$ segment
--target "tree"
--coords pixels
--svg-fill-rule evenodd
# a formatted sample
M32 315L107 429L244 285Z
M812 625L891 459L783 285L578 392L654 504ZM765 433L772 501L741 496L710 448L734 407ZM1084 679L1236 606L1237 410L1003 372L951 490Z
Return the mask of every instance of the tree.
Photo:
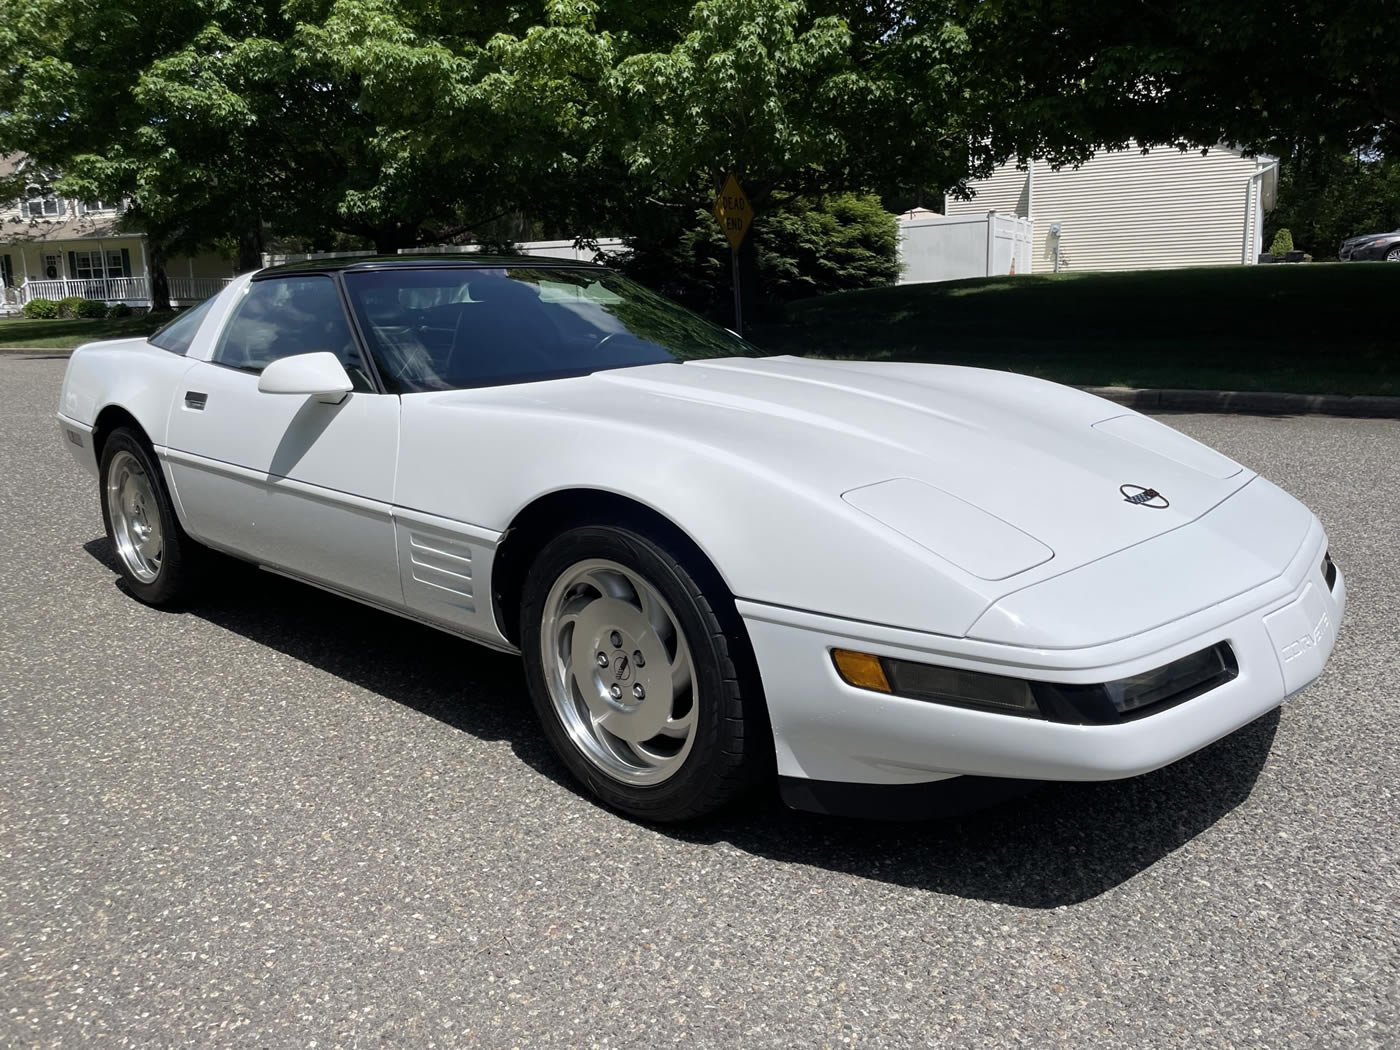
M1290 230L1295 246L1319 259L1335 258L1341 241L1360 234L1400 229L1400 162L1379 156L1344 152L1318 142L1303 142L1281 151L1281 174L1277 205L1267 218L1266 237L1283 228Z
M754 256L753 278L744 285L745 317L768 315L793 300L831 292L893 284L898 275L898 221L874 195L841 194L813 199L778 194L770 198L769 207L756 216L745 243L751 243ZM624 271L694 309L724 318L731 311L730 248L712 214L699 208L667 231L651 231L646 237L627 237L627 248L614 260Z
M237 241L242 266L255 266L266 228L311 244L364 242L380 250L462 239L507 223L663 241L709 205L726 173L736 172L761 215L770 202L873 191L889 202L959 190L1003 160L1038 156L1059 164L1131 141L1201 147L1224 140L1259 150L1301 140L1400 155L1396 5L1346 0L1253 0L1223 9L1215 0L1103 0L722 0L495 0L463 7L427 0L8 0L0 30L0 151L22 150L65 174L68 192L103 198L128 195L159 252L227 239ZM756 254L745 249L746 274L756 276Z
M258 265L264 228L321 240L336 231L360 236L385 251L417 243L429 222L445 221L440 237L460 233L452 222L474 198L498 199L503 180L464 169L460 152L433 150L425 115L447 109L462 117L480 80L478 49L459 39L455 50L419 36L391 12L430 9L425 5L392 5L375 0L271 0L237 6L210 0L98 0L82 5L53 0L13 0L0 40L0 66L9 76L0 81L0 151L23 151L62 171L66 191L90 197L130 197L158 255L177 246L236 239L242 269ZM412 123L394 119L409 110Z
M974 75L999 87L991 93L1002 113L987 113L986 130L1001 151L1073 158L1097 147L1171 144L1198 148L1223 142L1277 154L1297 140L1324 140L1340 151L1371 149L1400 156L1400 5L1364 0L1247 0L1227 5L1214 0L1163 0L1146 5L1140 0L985 0L970 4L971 61Z

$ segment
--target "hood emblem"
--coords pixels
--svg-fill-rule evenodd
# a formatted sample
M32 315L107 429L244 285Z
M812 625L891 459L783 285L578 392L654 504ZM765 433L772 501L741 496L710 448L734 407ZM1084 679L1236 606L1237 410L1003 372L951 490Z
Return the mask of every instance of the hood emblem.
M1132 484L1125 484L1120 486L1120 492L1123 496L1125 501L1131 504L1148 507L1155 509L1164 509L1170 506L1169 501L1155 489Z

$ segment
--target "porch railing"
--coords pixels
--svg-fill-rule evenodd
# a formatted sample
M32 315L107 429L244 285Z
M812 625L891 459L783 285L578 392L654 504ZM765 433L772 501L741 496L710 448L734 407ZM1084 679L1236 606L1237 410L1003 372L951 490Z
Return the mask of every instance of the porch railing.
M131 301L143 301L148 299L147 280L142 277L123 278L30 280L21 288L26 302L37 298L60 299L73 296L108 302Z
M22 303L38 298L60 299L71 296L109 302L150 303L148 280L143 277L123 278L31 280L16 290L18 301ZM201 301L221 291L232 278L170 278L170 299L176 304L187 305Z

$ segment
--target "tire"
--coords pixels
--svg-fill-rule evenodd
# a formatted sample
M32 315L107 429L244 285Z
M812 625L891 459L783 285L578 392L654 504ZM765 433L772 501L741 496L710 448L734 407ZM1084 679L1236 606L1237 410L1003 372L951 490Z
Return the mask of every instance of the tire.
M713 812L740 798L772 769L772 743L765 705L744 634L732 600L711 569L636 531L603 525L573 528L546 544L531 567L524 584L521 633L528 687L546 737L571 772L603 803L635 819L663 823L691 820Z
M104 527L125 586L140 601L155 606L176 606L189 598L198 579L200 550L179 525L162 472L145 440L132 428L122 427L111 432L102 449L99 490Z
M1397 246L1389 251L1385 257L1385 261L1390 262L1400 262L1400 246Z

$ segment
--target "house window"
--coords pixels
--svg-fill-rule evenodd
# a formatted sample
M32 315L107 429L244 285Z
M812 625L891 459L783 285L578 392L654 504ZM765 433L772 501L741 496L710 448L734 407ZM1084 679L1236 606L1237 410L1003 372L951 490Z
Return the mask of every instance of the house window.
M121 251L104 252L98 251L79 251L73 253L75 277L82 280L123 277L124 273Z
M75 272L74 276L78 279L88 280L103 277L102 253L98 252L74 252Z
M22 203L21 210L23 215L28 218L55 218L60 217L65 209L63 201L53 194L51 190L37 186L29 186L26 192L26 198Z
M108 213L118 211L118 205L114 202L108 202L100 201L88 201L82 203L82 210L84 214L103 213Z

